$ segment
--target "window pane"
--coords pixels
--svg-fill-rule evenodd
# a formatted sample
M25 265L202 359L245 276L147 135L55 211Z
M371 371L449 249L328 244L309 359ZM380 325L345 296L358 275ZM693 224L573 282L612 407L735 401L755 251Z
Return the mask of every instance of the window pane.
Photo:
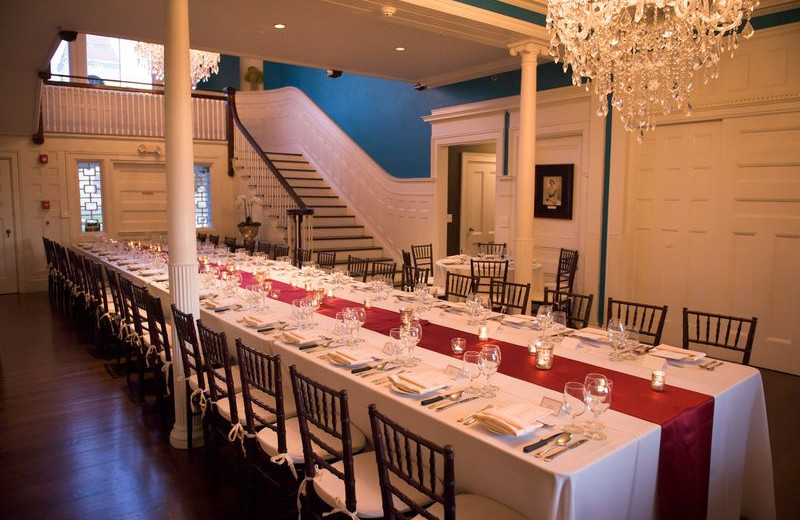
M102 203L101 164L98 162L80 162L78 165L78 177L81 225L82 232L97 232L104 231Z
M140 62L134 51L136 41L86 34L87 58L87 75L102 85L110 81L110 85L138 88L151 88L149 85L152 79L146 64ZM127 81L133 81L148 84L124 83Z
M50 66L51 70L51 74L70 75L69 52L69 44L65 41L61 41L51 60ZM69 81L69 78L64 78L55 76L50 79L57 81Z
M194 168L194 192L195 204L196 228L207 228L212 226L211 218L210 189L210 167L206 165L196 165Z

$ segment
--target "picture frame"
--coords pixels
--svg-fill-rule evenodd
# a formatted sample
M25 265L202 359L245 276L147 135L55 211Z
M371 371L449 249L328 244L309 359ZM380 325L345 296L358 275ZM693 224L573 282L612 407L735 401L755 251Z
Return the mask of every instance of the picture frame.
M536 165L535 173L534 218L546 218L572 220L573 188L574 164L553 164L551 165Z

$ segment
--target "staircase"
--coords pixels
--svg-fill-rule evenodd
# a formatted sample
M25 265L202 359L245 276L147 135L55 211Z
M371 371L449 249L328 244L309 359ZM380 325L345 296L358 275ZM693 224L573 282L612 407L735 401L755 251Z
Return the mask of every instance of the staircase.
M372 236L366 233L365 227L349 212L347 207L326 182L301 154L265 152L267 156L274 164L281 174L306 204L314 209L313 226L313 251L335 251L337 264L346 264L349 255L376 260L391 260L384 255L383 247L376 245Z

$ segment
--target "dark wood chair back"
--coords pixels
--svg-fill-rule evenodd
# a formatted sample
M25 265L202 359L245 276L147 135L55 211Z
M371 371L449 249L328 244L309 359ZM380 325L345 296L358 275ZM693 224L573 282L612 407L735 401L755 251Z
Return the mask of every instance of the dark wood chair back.
M239 424L239 412L237 408L235 386L233 378L231 358L228 352L227 341L225 332L217 332L207 327L198 318L197 323L197 331L204 358L204 370L207 376L206 382L212 404L226 398L230 406L230 424ZM223 432L227 435L227 429Z
M668 309L667 305L661 306L618 300L609 297L607 310L606 325L611 318L617 318L623 320L629 330L634 330L639 333L641 343L656 345L660 344L664 325Z
M335 269L336 261L336 251L318 251L316 261L318 267L322 269L333 270Z
M167 362L171 362L172 358L172 354L170 344L169 330L167 328L165 316L160 298L147 293L146 302L147 317L149 326L151 344L154 345L158 352L164 352L165 358Z
M504 282L507 280L509 260L482 260L474 258L470 260L471 266L471 275L480 279L478 292L489 293L491 280L496 280Z
M594 295L584 295L576 293L560 292L549 288L545 288L544 293L544 302L538 302L532 303L532 309L532 313L537 310L539 304L544 303L553 306L554 310L564 311L567 316L567 326L574 329L581 329L588 326L593 302ZM533 308L536 304L536 309Z
M395 275L396 271L396 263L389 261L372 261L370 271L368 278L369 280L378 276L384 277L390 281L392 286L394 286Z
M204 377L203 358L195 327L193 316L191 313L185 313L179 310L174 303L170 306L173 314L173 320L176 332L183 370L182 378L187 379L193 374L197 374L198 378L198 384L201 389L205 390L206 386Z
M433 269L432 250L432 244L425 244L421 245L412 245L411 247L413 259L415 267Z
M273 244L273 259L289 256L289 246L285 244Z
M149 338L149 324L147 310L147 301L148 293L147 286L140 286L130 283L131 299L131 316L133 320L134 329L140 340L138 345L140 350L143 355L145 354L145 338ZM127 281L122 287L128 286Z
M205 243L207 239L208 235L207 233L197 233L197 241L203 243Z
M276 432L279 453L287 453L284 399L280 356L263 353L247 346L237 337L236 342L237 356L241 379L246 427L247 434L254 435L263 428L268 428ZM263 416L264 410L276 418Z
M742 364L748 366L753 346L758 319L755 317L747 318L690 310L683 308L683 348L688 350L690 346L698 345L734 351L742 355ZM713 355L713 350L708 352Z
M124 320L125 314L124 305L125 305L119 284L119 277L117 272L109 266L104 266L104 268L109 289L115 309L116 319L119 322Z
M345 507L352 512L356 511L356 500L353 449L347 391L332 389L302 374L292 364L290 373L303 449L305 473L307 477L314 477L318 469L324 469L343 481L345 493ZM328 459L319 454L326 452L332 454L342 462L343 471L334 466ZM334 445L320 437L319 432L326 433L335 439L339 445Z
M219 244L219 240L220 236L211 234L209 237L209 242L215 246L218 246Z
M362 281L366 281L369 271L369 259L362 258L349 255L347 265L349 276L356 280Z
M413 265L412 260L411 253L405 250L402 250L402 253L403 265Z
M409 517L422 518L429 520L456 520L454 457L454 451L451 445L441 447L401 426L378 411L375 404L370 404L369 410L384 516L384 520L404 520ZM421 504L411 500L394 482L401 481L420 492L432 502L438 502L443 507L444 517L437 517L426 509L427 504ZM395 500L405 505L410 510L402 514L395 506Z
M295 248L295 267L302 267L303 263L311 261L311 250L306 248Z
M252 256L254 254L256 245L256 241L252 239L245 239L243 243L244 248L248 254Z
M491 280L490 284L489 301L490 309L495 312L500 312L504 314L526 314L528 305L530 290L530 283L522 284L498 280Z
M447 271L445 285L445 292L441 299L451 301L453 297L457 300L465 299L471 294L477 292L480 284L480 277L468 276Z
M122 316L122 322L128 326L128 332L131 332L130 327L135 326L134 319L133 284L131 280L123 276L118 275L117 279L119 286L122 303L122 307L123 311Z
M264 253L267 257L269 257L271 249L271 244L268 242L263 242L259 241L256 247L256 251L260 253Z
M429 268L420 268L410 265L402 265L401 286L401 290L409 292L413 292L417 284L422 283L427 285L430 272Z
M478 255L490 255L504 257L506 256L507 248L507 243L481 243L477 243Z
M108 298L108 292L104 274L104 266L98 262L92 262L92 269L94 273L94 281L101 310L103 314L109 313L110 309Z
M572 292L573 290L579 255L578 251L561 248L560 252L558 269L556 275L556 291L561 292Z

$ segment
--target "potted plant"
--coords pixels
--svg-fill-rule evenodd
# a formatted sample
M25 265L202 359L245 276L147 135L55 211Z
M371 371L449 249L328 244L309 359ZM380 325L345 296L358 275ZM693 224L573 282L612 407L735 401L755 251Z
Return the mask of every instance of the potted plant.
M243 75L243 79L249 83L251 92L258 90L259 85L263 85L263 72L259 69L253 66L247 68L247 72Z
M253 240L258 233L262 222L255 222L252 217L254 204L260 204L260 198L253 196L239 196L237 199L237 203L243 207L245 217L243 221L238 224L238 229L241 236L247 240Z

